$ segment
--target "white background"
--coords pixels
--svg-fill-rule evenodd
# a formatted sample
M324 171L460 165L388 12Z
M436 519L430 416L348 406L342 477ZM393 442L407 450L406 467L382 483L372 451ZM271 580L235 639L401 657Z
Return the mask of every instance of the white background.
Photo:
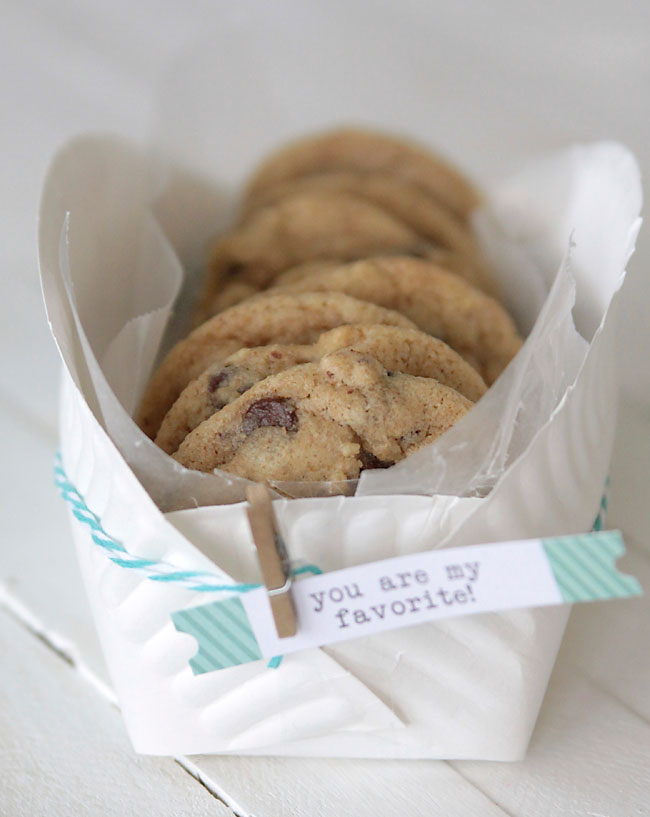
M32 2L5 0L0 4L0 244L2 292L0 299L0 441L3 454L0 571L0 757L3 762L0 815L212 814L275 815L542 815L555 814L620 816L650 814L650 650L650 601L643 599L582 606L574 611L526 761L516 764L211 758L173 759L138 758L132 753L110 693L74 559L63 508L51 485L51 459L56 447L57 359L41 306L36 263L36 217L40 187L49 157L67 138L81 131L108 130L147 140L152 132L152 96L161 75L178 48L191 42L219 12L224 3L195 1ZM578 141L613 137L633 148L647 177L650 161L650 5L639 0L528 3L499 1L459 0L447 3L405 3L404 12L415 25L426 27L430 48L440 55L440 73L428 77L441 147L483 182L500 177L531 155ZM631 553L622 564L650 589L648 466L650 462L650 332L648 328L650 240L644 228L626 285L620 351L623 398L612 474L611 525L625 529ZM374 4L367 2L368 36L372 36ZM344 20L341 1L328 4Z

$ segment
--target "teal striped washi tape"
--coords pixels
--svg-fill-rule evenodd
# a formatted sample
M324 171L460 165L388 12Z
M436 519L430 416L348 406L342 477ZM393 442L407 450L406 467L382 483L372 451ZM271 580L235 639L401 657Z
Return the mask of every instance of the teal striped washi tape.
M626 552L621 534L617 531L600 531L589 534L568 536L541 540L556 582L564 601L570 603L639 595L643 592L636 578L617 572L615 561Z
M627 597L641 594L642 590L636 578L618 572L615 561L626 551L619 531L601 531L584 534L521 542L521 548L541 544L560 594L560 599L551 592L545 601L538 600L537 604L573 603ZM176 629L194 637L199 649L189 661L193 674L200 674L262 659L263 654L241 598L237 597L213 602L171 613ZM535 583L532 565L537 563L531 559L531 569L525 580ZM483 546L486 551L500 548L497 543ZM534 607L536 597L534 592L529 598ZM549 585L540 579L550 593ZM335 580L337 570L331 574ZM522 603L514 606L528 606Z
M174 612L171 616L176 629L195 638L198 644L198 651L188 660L194 675L200 674L258 660L263 657L240 597L233 597L228 599Z

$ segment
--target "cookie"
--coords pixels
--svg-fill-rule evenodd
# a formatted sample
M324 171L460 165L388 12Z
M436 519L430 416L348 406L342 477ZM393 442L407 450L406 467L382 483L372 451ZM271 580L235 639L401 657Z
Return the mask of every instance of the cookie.
M386 371L374 358L349 350L343 350L324 356L319 364L302 364L262 380L237 399L202 423L185 439L173 457L186 467L208 472L218 468L255 480L338 480L355 478L366 468L388 467L444 433L472 407L471 401L433 379Z
M288 196L308 192L330 192L348 194L371 202L396 217L433 245L452 252L465 260L468 281L490 293L495 290L487 265L467 224L455 217L450 211L412 183L394 175L378 173L370 174L348 171L327 173L320 173L288 180L260 190L252 201L244 204L244 220L261 207L276 203Z
M482 276L478 276L476 268L471 260L450 250L439 248L432 248L426 255L426 260L433 262L436 266L457 274L470 283L493 297L497 297L496 292L497 288L492 279L487 280ZM323 262L311 262L295 266L277 275L265 290L270 287L283 286L305 278L313 273L330 271L344 265L346 262L321 261ZM386 255L378 256L372 255L360 260L372 260L376 257L382 258ZM249 290L245 297L249 297L254 293ZM258 292L264 291L260 288Z
M210 307L211 314L216 314L262 291L265 287L249 283L242 279L241 274L235 273L228 277L228 282L223 285L216 296L212 299ZM288 282L312 273L328 271L342 265L345 261L338 259L316 259L291 267L279 275ZM269 284L274 284L278 278L274 278Z
M468 225L458 219L444 207L413 184L397 177L386 174L367 174L342 171L331 173L321 173L289 180L262 190L244 212L249 215L262 205L268 206L296 193L321 192L345 193L372 202L400 220L438 250L437 255L427 254L442 266L457 272L472 284L490 295L496 295L496 286L488 266Z
M262 290L259 286L243 280L235 273L228 282L221 288L216 296L211 300L209 308L209 314L207 314L204 306L206 302L202 300L194 317L194 326L198 326L211 315L216 314L242 302L253 295L257 294Z
M487 387L480 374L449 346L443 341L416 329L384 325L366 325L353 324L338 327L321 335L314 345L319 358L345 347L372 357L379 361L386 370L410 375L435 379L442 384L451 388L474 403L486 393Z
M280 283L289 283L315 273L327 272L337 268L347 263L340 259L317 259L293 266L279 274L271 283L273 285Z
M483 291L495 297L495 288L492 280L486 280L485 276L477 274L477 268L471 260L450 250L436 248L432 248L427 258L443 269L456 273ZM245 282L235 272L211 302L210 314L216 314L268 288ZM319 259L294 266L281 273L267 285L273 287L292 283L316 272L330 271L345 264L343 260ZM201 311L195 318L195 326L209 317Z
M474 287L457 275L438 267L430 261L405 257L386 257L361 261L340 267L334 271L312 274L290 284L269 289L268 293L278 292L339 291L398 311L410 318L420 329L443 340L477 369L485 381L491 385L519 349L522 341L511 318L497 301ZM264 293L255 299L265 297Z
M252 201L266 189L289 180L318 173L346 170L365 173L385 173L397 176L419 187L462 219L466 219L469 214L481 201L477 190L461 173L440 157L418 145L392 136L353 128L332 131L307 137L281 148L264 162L253 176L247 188L247 200Z
M196 329L170 351L150 381L142 401L138 415L138 424L147 435L154 438L165 415L187 384L199 375L208 365L221 361L243 346L261 346L270 342L287 343L311 343L323 332L343 324L352 323L385 324L414 328L414 324L401 314L354 298L339 292L319 292L315 293L280 293L246 301L219 314Z
M427 254L428 247L420 236L386 212L369 202L348 195L331 193L305 193L287 197L277 204L261 210L243 225L218 241L211 255L207 280L198 309L199 319L205 319L214 312L220 292L234 277L237 282L264 287L279 273L290 267L313 259L330 258L349 260L358 259L372 254L397 252Z
M372 357L388 370L435 379L475 402L486 392L486 386L479 373L443 342L417 330L383 325L345 325L324 333L313 345L291 345L273 344L261 347L241 349L221 362L209 367L186 387L164 418L154 442L169 454L175 452L186 435L214 413L235 400L259 381L299 364L319 361L324 355L346 348Z

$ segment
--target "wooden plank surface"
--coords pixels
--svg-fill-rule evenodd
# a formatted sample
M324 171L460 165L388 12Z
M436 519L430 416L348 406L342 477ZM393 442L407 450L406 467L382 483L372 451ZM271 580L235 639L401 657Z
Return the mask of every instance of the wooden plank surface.
M0 305L0 442L6 465L0 476L0 591L6 612L0 612L0 755L3 761L0 814L232 814L173 760L135 756L104 685L108 680L81 583L62 505L51 483L51 461L56 445L57 357L44 320L36 271L34 225L42 176L55 147L78 131L107 129L144 140L151 136L151 93L176 48L206 26L215 5L199 0L187 4L72 1L66 4L5 2L0 44L5 69L0 75L3 110L0 174L0 246L3 293ZM181 761L239 814L259 817L410 814L623 816L649 814L650 686L650 603L645 599L584 606L574 611L527 758L519 764L355 761L258 758L194 758ZM501 0L487 6L477 0L436 8L436 17L414 0L404 4L404 14L425 25L445 71L431 81L441 145L483 179L494 178L529 155L571 142L613 136L630 144L650 178L649 104L642 91L650 80L650 7L631 0L579 4L553 3L537 10ZM625 391L612 470L611 522L633 534L629 567L650 590L648 472L650 457L650 370L647 365L650 241L642 235L622 302L621 375ZM333 13L345 18L343 5L332 4Z
M474 814L483 817L507 817L508 813L444 761L408 761L289 758L195 758L207 784L217 780L244 813L264 817L303 817L335 817L346 814L362 817L388 817L393 815L463 817ZM250 774L255 776L256 785L251 786Z
M129 749L118 711L98 696L76 671L14 619L0 609L0 725L0 760L2 764L2 784L0 788L0 813L13 817L37 817L41 815L83 815L87 817L122 817L129 814L154 817L190 815L229 815L230 810L170 759L155 759L134 756Z
M527 817L546 817L550 815L620 816L647 815L650 786L650 769L648 763L648 748L650 744L650 725L588 680L572 671L564 661L556 666L526 760L516 764L456 763L452 765L509 814L521 814Z
M7 604L25 608L34 628L42 631L76 661L83 665L105 683L108 678L69 532L66 510L53 483L53 459L57 445L57 435L46 425L38 422L0 394L0 445L12 467L11 478L5 471L1 483L3 501L0 505L0 525L3 532L3 545L0 549L0 585L8 597Z

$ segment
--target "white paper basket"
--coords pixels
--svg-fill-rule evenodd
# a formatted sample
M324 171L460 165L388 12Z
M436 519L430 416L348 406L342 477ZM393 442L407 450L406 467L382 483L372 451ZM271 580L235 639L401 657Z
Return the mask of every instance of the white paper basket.
M254 555L242 503L162 513L142 486L105 429L109 426L91 358L101 358L128 318L148 310L147 330L152 339L146 362L124 361L125 380L131 365L150 365L167 316L162 306L175 296L179 266L172 244L186 263L196 249L190 219L175 236L173 216L184 208L188 187L171 184L157 213L172 241L170 245L151 218L151 163L146 152L109 137L82 137L64 148L53 162L44 188L40 224L40 263L48 317L65 365L60 412L61 454L65 475L91 513L71 504L72 528L98 631L131 739L137 751L154 754L224 753L395 758L519 759L526 749L567 621L567 606L455 618L286 656L276 670L261 661L194 677L188 663L197 642L174 628L170 613L197 602L197 593L178 584L153 581L140 569L114 563L102 541L121 543L132 556L185 569L205 569L241 582L258 579ZM570 149L540 162L487 193L492 215L510 229L509 241L553 277L572 237L571 267L577 281L576 324L590 344L575 378L527 447L484 499L407 494L284 500L274 503L292 558L309 560L326 570L430 548L589 531L597 513L607 474L616 420L616 302L638 229L641 198L638 169L632 156L619 144L603 143ZM153 260L166 272L153 299L129 271ZM244 149L251 161L269 142L268 133ZM327 110L316 117L324 123L334 118ZM195 164L206 163L204 142ZM272 136L284 136L284 125L272 128ZM202 593L201 602L218 596Z

